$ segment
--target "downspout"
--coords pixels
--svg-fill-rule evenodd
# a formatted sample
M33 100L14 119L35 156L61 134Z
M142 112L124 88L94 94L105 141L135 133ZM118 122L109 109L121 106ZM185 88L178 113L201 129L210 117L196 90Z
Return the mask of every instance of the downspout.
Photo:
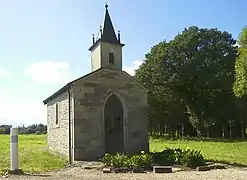
M73 164L72 163L71 152L71 103L70 96L71 98L70 90L71 84L68 84L67 88L68 92L68 96L69 102L68 107L69 105L68 109L69 109L68 115L69 129L69 165Z

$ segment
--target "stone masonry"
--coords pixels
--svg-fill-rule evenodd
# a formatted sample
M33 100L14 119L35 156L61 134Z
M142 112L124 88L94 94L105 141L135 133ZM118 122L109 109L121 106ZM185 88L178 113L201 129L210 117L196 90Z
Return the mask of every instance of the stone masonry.
M103 116L104 104L108 97L113 94L117 95L121 101L124 109L124 145L126 153L132 153L139 152L142 150L147 151L149 150L147 129L148 125L147 112L148 114L147 94L146 90L141 87L130 75L122 71L106 69L100 69L100 70L89 75L72 83L71 90L71 152L72 160L87 160L96 159L104 155L105 151L104 142L104 120ZM68 92L65 91L47 103L48 133L48 144L51 149L67 156L69 156L69 140L68 97ZM55 122L55 104L58 103L59 121L57 126Z
M103 116L104 104L108 97L113 94L117 95L122 102L124 110L124 142L125 152L130 153L140 152L141 150L148 151L149 147L148 142L148 122L147 115L148 111L147 98L147 94L146 90L142 88L126 73L122 71L118 71L107 69L103 69L94 74L74 83L73 88L74 106L75 112L74 116L75 126L74 132L75 134L74 138L75 146L75 160L95 159L105 154L104 139L104 120Z
M69 109L68 104L68 94L67 92L63 92L63 93L59 95L52 100L47 103L47 124L48 144L49 148L61 154L68 156L69 143L69 134L68 113ZM56 102L58 105L58 113L59 120L57 125L56 123Z
M120 31L116 34L110 16L108 9L108 5L105 5L105 17L102 30L100 28L100 38L93 37L93 43L90 47L92 72L82 77L71 82L43 101L47 106L47 118L48 140L48 145L50 149L66 156L72 162L82 160L96 160L101 157L107 152L114 153L118 152L133 153L138 153L141 151L149 151L148 130L148 107L147 90L142 86L131 76L122 70L122 49L125 45L121 42Z

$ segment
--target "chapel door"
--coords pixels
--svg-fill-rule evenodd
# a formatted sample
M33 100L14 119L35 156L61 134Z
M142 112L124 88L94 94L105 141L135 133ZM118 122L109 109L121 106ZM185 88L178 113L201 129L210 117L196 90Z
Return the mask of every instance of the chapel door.
M105 149L106 153L112 153L123 152L124 150L124 144L123 125L123 108L121 102L117 96L113 95L107 100L104 110L105 130Z

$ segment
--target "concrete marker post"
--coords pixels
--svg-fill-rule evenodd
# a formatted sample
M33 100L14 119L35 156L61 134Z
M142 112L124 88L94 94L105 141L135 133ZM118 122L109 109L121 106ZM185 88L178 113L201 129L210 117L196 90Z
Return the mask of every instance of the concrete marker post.
M10 135L10 170L13 171L17 171L18 169L18 128L11 128Z

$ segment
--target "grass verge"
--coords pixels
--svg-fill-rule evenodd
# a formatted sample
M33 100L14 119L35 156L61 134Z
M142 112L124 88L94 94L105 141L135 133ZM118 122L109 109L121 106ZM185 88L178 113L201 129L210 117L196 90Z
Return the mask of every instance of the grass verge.
M61 157L58 155L48 152L47 147L47 136L45 135L19 135L19 168L23 170L25 172L31 172L29 173L40 172L49 171L62 168L66 166L67 162L65 158ZM10 139L9 135L0 135L0 145L1 143L0 152L0 172L2 172L10 168Z
M179 147L184 149L188 147L192 149L194 149L201 150L203 155L205 159L209 161L220 162L229 164L237 166L247 166L247 141L222 141L218 140L212 141L208 141L197 139L192 140L190 139L180 139L172 140L161 138L150 138L150 147L151 151L162 151L166 146L170 148L179 148Z

